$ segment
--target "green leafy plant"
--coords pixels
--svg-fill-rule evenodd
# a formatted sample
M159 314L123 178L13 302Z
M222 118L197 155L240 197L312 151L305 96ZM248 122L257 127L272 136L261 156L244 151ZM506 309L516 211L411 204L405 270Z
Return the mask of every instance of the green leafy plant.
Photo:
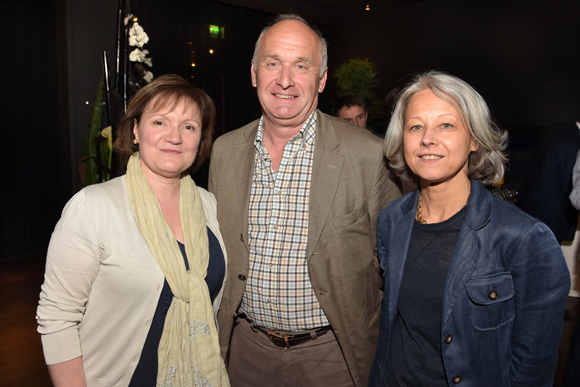
M349 95L357 95L364 99L370 120L376 120L382 118L384 114L381 100L376 96L375 89L379 83L377 78L378 71L375 65L367 59L364 60L358 59L351 59L341 64L332 75L337 81L337 97Z
M102 129L102 122L104 105L103 96L104 81L101 79L96 92L89 123L89 129L85 138L85 144L79 168L81 173L81 177L85 185L95 184L110 179L110 172L113 152L112 147L112 135L110 126L106 128Z

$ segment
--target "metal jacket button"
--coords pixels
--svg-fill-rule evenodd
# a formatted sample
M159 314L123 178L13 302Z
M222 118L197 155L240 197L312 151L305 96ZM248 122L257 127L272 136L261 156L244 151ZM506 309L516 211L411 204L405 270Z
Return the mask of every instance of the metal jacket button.
M246 276L242 275L238 275L238 279L242 281L246 281Z
M493 290L489 292L488 296L490 300L496 300L498 298L498 294L497 291Z
M444 340L446 344L450 344L453 340L453 336L452 335L448 335L444 338L446 339Z
M462 377L458 375L454 376L456 377L453 377L452 381L454 384L458 384L462 381Z

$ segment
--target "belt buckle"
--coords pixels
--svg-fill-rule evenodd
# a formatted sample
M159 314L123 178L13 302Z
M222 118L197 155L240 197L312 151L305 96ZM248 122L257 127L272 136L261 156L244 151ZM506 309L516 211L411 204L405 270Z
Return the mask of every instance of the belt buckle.
M274 342L274 339L282 339L286 347L289 348L291 347L289 340L292 340L294 337L294 335L282 335L281 333L274 331L268 331L266 332L270 340Z

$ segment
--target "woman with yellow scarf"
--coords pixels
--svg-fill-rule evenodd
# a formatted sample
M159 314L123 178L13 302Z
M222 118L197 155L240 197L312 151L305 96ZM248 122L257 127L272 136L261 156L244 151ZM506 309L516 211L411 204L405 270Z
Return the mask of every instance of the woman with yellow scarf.
M37 316L46 360L54 386L230 386L223 361L220 356L215 319L225 278L226 255L216 218L216 205L213 195L195 185L189 174L201 166L210 153L215 115L214 104L206 94L178 76L165 74L143 88L134 96L120 124L115 149L127 162L127 174L108 182L87 187L75 195L67 204L51 238Z

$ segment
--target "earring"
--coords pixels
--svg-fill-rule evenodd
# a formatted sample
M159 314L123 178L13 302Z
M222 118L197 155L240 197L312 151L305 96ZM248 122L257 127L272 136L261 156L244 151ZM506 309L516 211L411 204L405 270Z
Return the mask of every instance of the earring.
M134 139L133 142L133 144L137 145L138 143L137 139Z

